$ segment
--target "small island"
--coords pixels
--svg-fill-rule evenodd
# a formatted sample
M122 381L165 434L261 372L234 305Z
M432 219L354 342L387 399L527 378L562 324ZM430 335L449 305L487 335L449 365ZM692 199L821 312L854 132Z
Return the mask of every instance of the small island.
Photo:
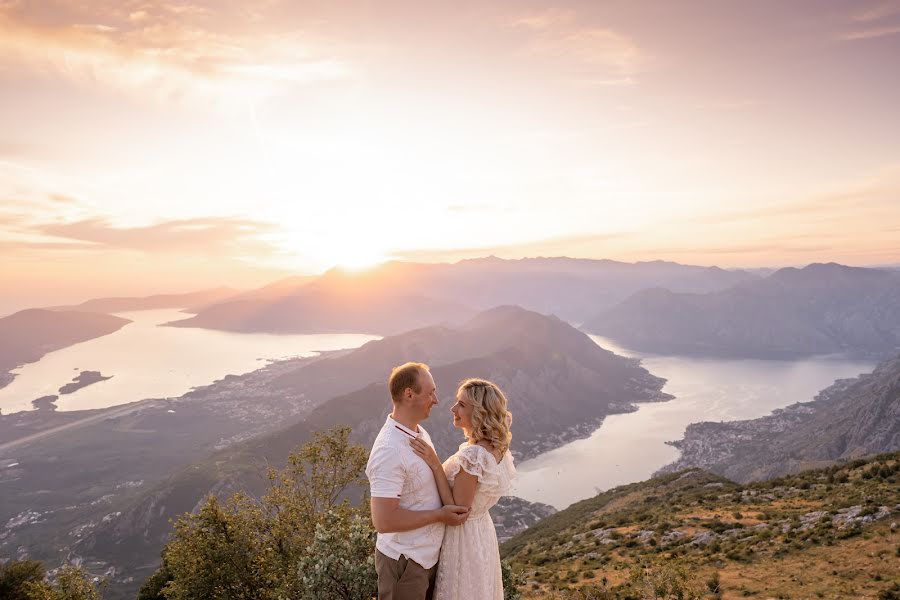
M105 377L98 371L82 371L79 375L74 378L71 383L67 384L58 389L60 394L70 394L75 392L78 390L98 382L107 380L112 378L112 376Z
M32 405L36 410L47 411L54 411L58 408L55 403L58 399L58 395L46 395L48 396L43 396L32 401Z

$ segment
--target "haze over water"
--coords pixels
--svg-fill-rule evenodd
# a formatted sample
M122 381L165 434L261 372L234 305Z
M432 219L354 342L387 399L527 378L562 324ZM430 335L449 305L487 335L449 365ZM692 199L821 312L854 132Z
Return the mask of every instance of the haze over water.
M640 404L637 412L607 416L603 423L589 438L578 440L518 465L519 475L515 495L530 501L542 502L561 508L610 488L647 479L659 468L677 459L679 451L664 442L680 439L689 423L701 421L730 421L756 418L769 414L772 410L803 401L810 401L818 392L832 384L836 379L852 377L872 370L876 363L830 357L822 357L791 361L775 360L722 359L675 356L644 355L626 350L599 336L591 336L598 344L619 354L641 358L643 366L653 374L668 379L663 391L676 396L670 402Z
M18 375L8 386L0 390L0 408L4 414L33 409L32 400L48 395L58 395L57 410L74 410L104 408L147 398L177 397L197 386L206 385L229 374L242 374L264 367L269 360L312 356L321 351L358 347L379 336L359 334L330 334L288 335L235 333L194 328L158 327L162 323L182 319L190 316L175 309L117 313L122 317L134 321L116 332L47 354L38 362L25 365L12 372ZM67 395L60 395L57 390L83 370L98 371L113 378L99 382Z

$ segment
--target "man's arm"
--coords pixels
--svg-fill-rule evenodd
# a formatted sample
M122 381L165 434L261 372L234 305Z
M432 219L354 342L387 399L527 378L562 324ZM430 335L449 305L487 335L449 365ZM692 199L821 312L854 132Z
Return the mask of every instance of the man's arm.
M447 525L460 525L467 519L469 508L455 505L446 505L439 509L418 511L404 509L399 507L399 498L372 497L370 501L372 520L377 533L393 533L414 530L433 523L441 522Z

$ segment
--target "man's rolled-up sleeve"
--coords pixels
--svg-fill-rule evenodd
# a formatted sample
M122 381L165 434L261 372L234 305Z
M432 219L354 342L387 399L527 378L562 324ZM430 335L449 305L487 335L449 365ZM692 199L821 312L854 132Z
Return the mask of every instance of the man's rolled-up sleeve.
M372 497L391 498L397 498L401 497L404 480L404 468L398 452L387 447L382 446L372 450L366 469L366 474L370 484L370 492Z

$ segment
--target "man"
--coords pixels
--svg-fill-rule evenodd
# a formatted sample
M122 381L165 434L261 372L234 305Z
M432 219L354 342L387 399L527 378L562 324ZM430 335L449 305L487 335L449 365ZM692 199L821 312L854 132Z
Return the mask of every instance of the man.
M429 416L431 408L437 404L436 388L428 366L421 363L407 363L393 369L388 382L393 408L374 443L366 469L371 491L371 514L377 534L376 561L379 600L431 600L445 525L458 526L465 522L469 508L460 506L443 506L431 469L412 451L409 440L419 437L432 446L431 438L420 423Z

